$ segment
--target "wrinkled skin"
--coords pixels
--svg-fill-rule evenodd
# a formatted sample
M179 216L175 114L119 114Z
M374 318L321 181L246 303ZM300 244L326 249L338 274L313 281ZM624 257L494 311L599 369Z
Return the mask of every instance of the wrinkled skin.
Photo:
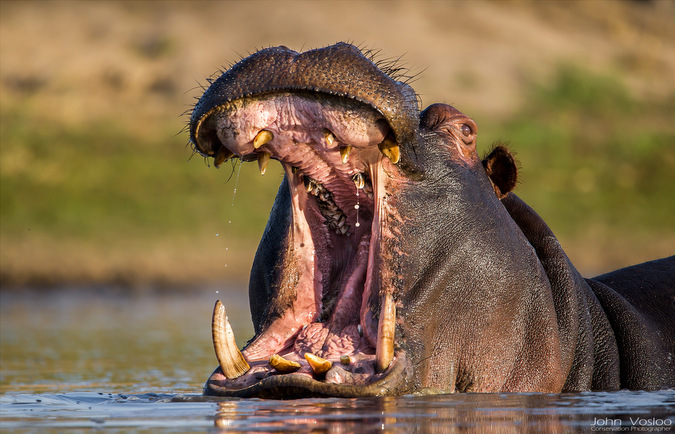
M414 90L397 78L395 70L382 71L353 45L338 44L300 54L284 47L265 49L243 60L214 81L195 106L190 123L191 140L199 154L215 157L217 165L229 157L258 162L263 170L269 157L280 160L286 171L253 264L249 288L251 312L256 334L242 351L251 368L236 378L226 378L220 367L209 377L204 393L213 395L274 397L398 395L424 389L451 392L547 392L675 387L675 256L585 280L571 264L554 235L537 214L511 192L516 182L516 164L508 150L498 145L482 162L476 150L477 125L451 105L433 104L420 113ZM301 363L298 372L281 374L266 363L274 353ZM333 368L323 375L312 371L302 356L309 351L333 362ZM393 353L388 356L385 337L393 335ZM350 355L351 364L339 363L340 356ZM272 137L258 142L260 130Z

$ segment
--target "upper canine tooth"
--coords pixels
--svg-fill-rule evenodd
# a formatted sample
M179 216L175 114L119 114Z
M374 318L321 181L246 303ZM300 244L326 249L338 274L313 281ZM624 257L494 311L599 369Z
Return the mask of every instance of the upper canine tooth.
M394 164L398 163L400 156L400 149L398 144L388 135L378 146L383 155L390 159L390 161Z
M269 359L269 363L274 369L283 374L288 373L294 372L300 369L301 365L294 361L290 361L277 354L275 354Z
M332 367L332 363L329 361L311 353L305 353L304 356L310 366L312 370L315 374L320 375L326 373Z
M388 368L394 356L394 344L396 317L396 309L392 294L386 292L382 299L378 329L376 348L376 368L378 372L382 372Z
M341 147L339 151L341 156L341 162L345 165L348 161L352 148L351 146L343 146L345 147Z
M253 141L254 148L257 149L269 142L273 139L273 133L267 130L261 130L255 137Z
M258 153L258 163L260 174L263 175L265 174L271 155L269 152L262 152Z
M335 137L331 131L327 129L324 129L323 132L325 140L329 148L333 143L335 139Z
M248 371L250 367L237 346L231 326L226 315L225 309L219 299L215 303L212 321L212 333L214 348L223 374L229 379L234 379L239 377Z
M358 172L351 178L354 182L357 189L362 189L365 185L365 180L362 174Z
M234 155L233 152L228 149L224 146L221 146L214 157L214 165L217 169L218 168L226 161Z

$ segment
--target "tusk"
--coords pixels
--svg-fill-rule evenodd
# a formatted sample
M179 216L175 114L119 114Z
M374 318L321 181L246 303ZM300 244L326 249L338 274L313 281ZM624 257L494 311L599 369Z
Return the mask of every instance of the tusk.
M276 354L269 359L269 363L274 369L283 374L295 372L301 368L300 364L294 361L290 361Z
M226 148L225 146L221 146L214 157L214 165L217 169L218 168L225 162L234 155L233 152Z
M352 148L351 146L344 146L339 149L339 150L341 157L341 162L345 165L348 161Z
M271 157L271 154L268 152L262 152L258 153L258 163L260 174L263 175L265 174L267 167Z
M239 377L249 370L250 367L237 347L233 332L230 324L227 318L224 306L218 299L215 304L212 320L212 333L215 352L223 374L229 379L234 379Z
M255 137L253 141L254 148L257 149L269 142L273 139L273 133L267 130L261 130Z
M398 163L400 158L400 149L398 144L388 135L378 146L382 154L386 156L394 164Z
M395 331L396 309L392 294L387 293L383 296L378 327L378 331L376 349L376 368L378 372L382 372L388 368L394 356L394 343Z
M314 373L318 375L324 374L332 367L332 363L329 361L311 353L305 353L304 356L311 368Z

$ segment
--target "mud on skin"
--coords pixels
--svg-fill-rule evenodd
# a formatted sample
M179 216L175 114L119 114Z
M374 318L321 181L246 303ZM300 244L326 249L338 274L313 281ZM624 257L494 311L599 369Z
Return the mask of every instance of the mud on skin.
M383 67L351 44L340 44L299 53L284 47L266 48L242 60L214 80L193 109L189 137L197 153L213 158L216 168L231 157L257 163L263 175L271 158L281 161L285 174L254 260L249 286L250 306L256 335L239 351L223 306L217 302L213 317L214 346L220 365L205 383L205 395L287 398L314 396L356 397L406 394L424 389L452 392L547 392L675 387L675 305L675 257L629 267L594 279L581 278L542 219L513 193L518 172L509 150L498 145L481 161L476 150L477 127L474 121L453 107L436 103L420 112L417 97L395 66Z

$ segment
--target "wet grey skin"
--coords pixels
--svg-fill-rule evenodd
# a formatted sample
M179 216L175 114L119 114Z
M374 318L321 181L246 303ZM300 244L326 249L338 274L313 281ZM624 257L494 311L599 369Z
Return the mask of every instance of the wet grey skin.
M420 112L417 95L393 67L383 68L353 45L340 43L300 54L285 47L266 48L242 60L214 80L193 109L190 122L190 139L197 153L213 158L216 167L231 158L257 162L263 175L270 159L281 161L285 174L255 257L249 283L250 305L255 334L239 352L222 307L214 315L214 343L220 365L209 378L203 392L208 395L277 398L320 396L352 397L394 395L423 391L464 392L547 392L631 389L656 389L675 385L674 337L675 259L671 257L631 267L589 280L582 277L570 262L551 231L538 215L512 192L518 176L515 161L507 148L495 145L482 161L476 150L477 124L449 104L433 104Z

